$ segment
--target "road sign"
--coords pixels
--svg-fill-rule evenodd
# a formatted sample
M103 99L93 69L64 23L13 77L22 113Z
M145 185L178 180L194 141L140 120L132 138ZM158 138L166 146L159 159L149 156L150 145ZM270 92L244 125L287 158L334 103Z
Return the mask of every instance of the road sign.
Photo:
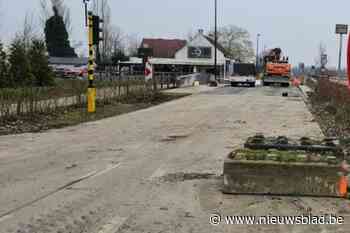
M153 69L152 65L149 60L148 58L145 65L145 78L146 82L150 80L152 80L153 76Z
M337 24L336 27L336 34L347 34L348 32L348 25L344 24Z

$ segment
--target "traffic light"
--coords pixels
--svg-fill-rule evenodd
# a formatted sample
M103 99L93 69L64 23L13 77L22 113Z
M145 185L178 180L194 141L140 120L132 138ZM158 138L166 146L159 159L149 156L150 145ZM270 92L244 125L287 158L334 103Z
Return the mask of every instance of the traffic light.
M100 36L101 35L99 34L103 32L101 25L102 22L103 24L103 21L99 16L93 15L93 43L94 45L98 45L101 40L103 40L104 39Z

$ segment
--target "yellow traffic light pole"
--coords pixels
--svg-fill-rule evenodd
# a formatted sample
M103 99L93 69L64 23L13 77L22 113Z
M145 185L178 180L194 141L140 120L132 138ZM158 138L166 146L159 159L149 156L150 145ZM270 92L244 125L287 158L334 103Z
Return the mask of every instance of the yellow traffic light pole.
M89 51L88 72L88 80L89 82L87 96L88 108L88 112L91 113L95 113L96 111L96 89L94 85L94 56L93 35L93 16L92 12L89 12L88 17L88 33Z

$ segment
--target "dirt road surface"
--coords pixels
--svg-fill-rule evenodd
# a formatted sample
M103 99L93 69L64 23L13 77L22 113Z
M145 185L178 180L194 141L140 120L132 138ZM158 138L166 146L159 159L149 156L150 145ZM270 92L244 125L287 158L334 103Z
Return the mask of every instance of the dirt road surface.
M297 226L293 225L225 225L214 226L209 223L209 216L214 213L224 215L249 215L258 216L269 215L334 214L345 216L350 213L349 202L341 199L257 196L239 196L225 195L221 194L223 160L228 153L241 145L247 137L259 132L269 135L285 135L293 137L307 136L322 137L321 130L304 104L297 89L289 89L290 95L286 98L281 96L283 89L272 87L248 88L201 88L187 89L196 93L191 96L132 113L68 128L35 134L28 134L0 137L0 232L35 233L78 233L82 232L101 233L124 233L128 232L157 233L202 233L223 232L246 233L280 232L301 233L313 232L328 233L349 233L349 218L345 219L345 225L330 226L322 225Z

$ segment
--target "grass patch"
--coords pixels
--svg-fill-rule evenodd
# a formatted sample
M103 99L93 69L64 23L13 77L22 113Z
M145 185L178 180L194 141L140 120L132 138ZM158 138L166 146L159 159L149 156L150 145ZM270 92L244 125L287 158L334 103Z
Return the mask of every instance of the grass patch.
M230 159L237 160L260 161L270 161L286 163L326 163L333 164L341 162L336 158L335 154L331 152L319 153L315 153L303 151L297 151L299 150L293 151L294 150L288 151L284 151L272 149L268 150L261 150L243 149L239 149L232 152L229 156Z
M346 152L350 153L350 92L347 86L333 82L327 79L321 79L317 82L313 82L310 86L314 91L312 95L310 96L311 110L316 120L319 124L322 130L327 137L335 137L339 138L342 146Z

